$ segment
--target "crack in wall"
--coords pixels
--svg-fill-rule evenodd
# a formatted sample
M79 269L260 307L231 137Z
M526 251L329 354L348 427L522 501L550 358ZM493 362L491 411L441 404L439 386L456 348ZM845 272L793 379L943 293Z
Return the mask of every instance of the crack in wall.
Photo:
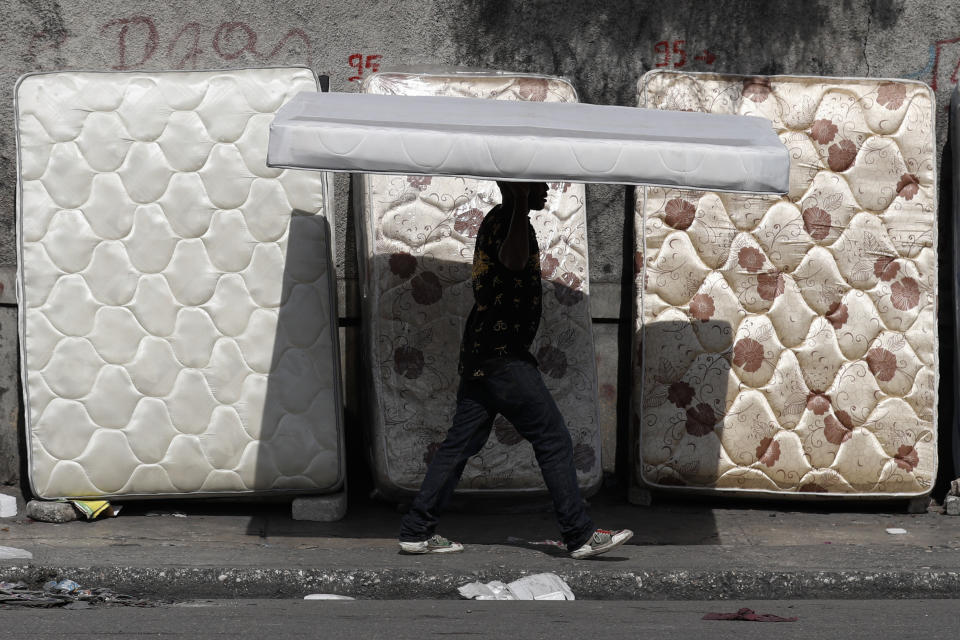
M872 25L872 14L868 12L866 31L864 35L862 51L864 63L866 67L865 75L869 77L871 74L869 58L867 54L867 48Z

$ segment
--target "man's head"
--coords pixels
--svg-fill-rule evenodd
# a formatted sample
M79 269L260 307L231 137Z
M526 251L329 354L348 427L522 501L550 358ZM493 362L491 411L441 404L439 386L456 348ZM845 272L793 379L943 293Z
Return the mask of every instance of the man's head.
M498 180L497 182L504 202L526 202L529 209L539 211L545 207L548 190L548 185L544 182L511 182Z

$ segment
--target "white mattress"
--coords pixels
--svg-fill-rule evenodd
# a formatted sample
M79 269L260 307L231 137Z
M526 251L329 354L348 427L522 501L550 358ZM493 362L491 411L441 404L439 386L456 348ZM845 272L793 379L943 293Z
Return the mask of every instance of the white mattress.
M321 492L337 489L344 478L339 373L328 180L322 173L275 170L265 165L268 126L276 109L297 92L317 90L315 76L306 68L273 68L210 72L50 73L24 76L17 85L19 306L30 483L37 497L190 496L284 491Z
M361 176L356 186L363 301L363 334L370 393L368 425L376 487L385 495L399 497L417 491L432 455L451 424L459 378L457 371L459 347L465 322L474 301L470 281L475 235L483 216L500 198L494 182L450 177L397 176L370 174ZM582 184L552 183L546 210L530 215L541 249L543 288L543 317L531 350L538 359L545 382L558 403L572 437L579 483L588 492L598 487L602 476L596 364L591 325L584 188ZM577 100L572 86L562 79L520 74L377 74L363 85L366 92L442 96L457 95L490 100ZM504 418L498 417L485 448L468 462L458 491L473 493L520 493L546 490L531 447Z
M730 195L649 187L637 195L636 214L639 308L637 329L642 355L635 374L634 408L640 433L634 475L639 482L675 490L806 497L905 498L929 493L937 472L937 175L933 92L920 81L785 76L759 77L658 71L646 74L638 85L638 104L661 109L691 109L767 117L791 152L790 190L784 197Z
M456 176L526 180L666 185L720 190L782 193L787 190L789 162L786 151L766 120L697 113L669 112L563 102L515 101L478 102L465 97L320 93L306 93L297 96L280 110L271 128L268 165L341 171Z

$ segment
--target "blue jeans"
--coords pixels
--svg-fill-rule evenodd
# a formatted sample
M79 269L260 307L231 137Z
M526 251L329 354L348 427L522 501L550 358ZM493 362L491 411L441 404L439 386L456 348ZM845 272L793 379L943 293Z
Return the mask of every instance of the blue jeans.
M464 470L468 458L480 451L486 442L496 415L501 414L511 422L520 434L532 444L543 478L552 498L555 512L564 542L570 551L587 543L595 528L586 510L577 481L571 438L559 410L536 367L529 362L517 359L507 361L486 376L475 379L462 378L458 392L456 411L446 438L435 453L419 492L401 523L400 541L423 541L432 536L438 522L438 515L451 497Z

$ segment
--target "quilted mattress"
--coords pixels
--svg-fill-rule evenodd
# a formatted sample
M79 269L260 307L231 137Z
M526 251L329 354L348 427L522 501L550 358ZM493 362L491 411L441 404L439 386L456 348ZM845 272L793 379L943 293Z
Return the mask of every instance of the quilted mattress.
M75 497L188 496L284 491L324 492L340 487L343 477L341 406L327 178L321 173L276 170L265 166L268 126L276 109L297 92L317 89L313 72L299 67L206 72L52 73L24 76L17 85L19 309L30 483L41 498Z
M433 454L451 424L459 378L457 371L460 340L473 300L470 278L475 236L483 215L499 201L496 183L463 178L367 174L358 177L358 238L361 254L364 335L371 394L368 428L376 486L383 495L398 497L417 491ZM580 487L589 492L598 487L603 473L600 462L601 440L597 400L597 377L589 305L589 278L583 184L552 183L545 211L530 215L541 249L544 315L532 349L547 385L560 406L573 441ZM522 75L488 74L429 75L383 73L369 77L363 91L376 94L455 96L504 100L575 101L577 96L571 85L562 79ZM501 415L484 449L469 461L457 491L475 493L516 493L546 491L531 447Z
M271 128L268 165L275 166L378 173L462 176L524 180L669 185L732 191L782 193L786 191L789 163L787 152L765 119L694 113L659 111L561 101L497 101L485 104L465 97L380 94L305 93L297 96L280 110Z
M650 72L638 84L640 106L767 117L791 153L790 189L786 197L748 196L657 188L637 191L636 208L638 308L634 416L639 433L634 466L636 481L650 486L797 496L911 497L929 492L937 470L936 392L938 375L937 342L936 174L933 94L926 85L913 81L808 77L758 77Z

